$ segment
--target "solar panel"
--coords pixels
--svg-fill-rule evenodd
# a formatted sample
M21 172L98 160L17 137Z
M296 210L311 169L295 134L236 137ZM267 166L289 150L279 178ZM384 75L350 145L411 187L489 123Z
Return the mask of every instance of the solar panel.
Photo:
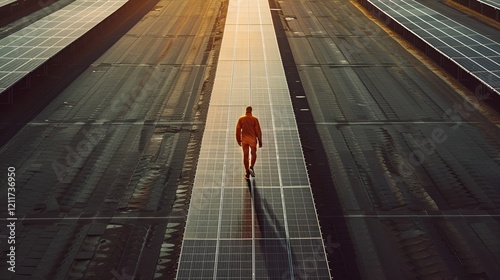
M0 7L6 6L12 3L14 3L18 1L16 0L1 0L0 3Z
M477 2L486 4L487 5L493 7L497 9L500 9L500 2L497 0L477 0Z
M178 279L214 278L221 279L286 279L292 276L315 279L330 279L329 271L320 230L289 93L270 13L269 5L266 0L230 0L220 55L198 162L177 275ZM241 148L236 144L235 131L237 119L244 114L246 105L253 105L253 115L259 118L263 136L263 148L258 151L253 194L243 178L244 172ZM196 258L197 254L206 254L202 257Z
M1 64L0 75L0 93L13 85L39 66L41 62L45 61L52 57L68 45L80 37L119 8L125 4L127 0L94 1L92 0L78 0L28 26L4 38L0 39L0 61L7 61ZM23 73L23 75L11 75L10 72Z
M383 11L395 20L425 40L429 44L442 51L444 55L448 56L465 70L475 76L499 94L500 94L500 88L492 82L500 78L495 70L500 69L500 63L494 58L500 56L500 45L486 37L450 19L427 7L415 1L411 0L391 1L393 0L369 0L369 2ZM488 71L489 79L484 79L485 75L479 72Z

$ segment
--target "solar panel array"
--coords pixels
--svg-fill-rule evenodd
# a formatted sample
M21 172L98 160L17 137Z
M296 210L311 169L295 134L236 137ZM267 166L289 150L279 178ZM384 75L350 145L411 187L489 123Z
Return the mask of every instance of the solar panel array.
M17 2L17 0L0 0L0 7L1 7Z
M486 4L487 5L488 5L497 9L500 9L500 1L496 0L477 0L477 2Z
M393 19L421 38L440 52L445 56L449 58L459 65L465 70L473 75L498 94L500 94L500 44L452 20L429 8L415 1L409 0L400 0L396 1L388 0L370 0L370 3L377 7Z
M36 22L0 40L0 92L4 91L13 85L84 34L117 10L127 2L127 0L113 0L105 1L83 0L78 0L65 7L52 13Z
M293 274L297 279L331 279L316 212L284 71L267 0L230 0L219 60L198 163L177 275L177 279L291 279ZM235 134L236 123L239 117L244 114L246 105L252 105L254 115L259 118L263 134L263 148L258 150L257 163L255 167L256 177L252 196L251 191L243 177L244 171L241 148L237 144Z

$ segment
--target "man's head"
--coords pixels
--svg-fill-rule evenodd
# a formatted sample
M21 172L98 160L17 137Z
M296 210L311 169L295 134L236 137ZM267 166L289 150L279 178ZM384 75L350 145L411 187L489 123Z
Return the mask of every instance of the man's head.
M246 112L248 113L252 113L252 107L251 106L247 106L246 108Z

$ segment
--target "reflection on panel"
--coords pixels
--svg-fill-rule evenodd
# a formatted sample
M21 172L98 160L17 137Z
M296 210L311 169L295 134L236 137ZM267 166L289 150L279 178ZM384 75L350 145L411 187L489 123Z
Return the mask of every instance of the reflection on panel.
M125 4L128 0L118 0L100 1L84 0L82 1L75 1L65 7L50 14L36 22L4 38L0 39L0 61L5 62L0 64L0 93L14 84L84 34ZM18 74L8 74L14 72Z

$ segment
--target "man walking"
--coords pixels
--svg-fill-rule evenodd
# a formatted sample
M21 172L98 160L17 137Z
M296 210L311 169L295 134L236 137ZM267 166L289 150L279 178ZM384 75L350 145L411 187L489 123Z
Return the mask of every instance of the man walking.
M250 175L255 176L253 168L255 164L257 156L257 143L261 149L262 145L262 138L260 125L258 119L252 115L252 107L247 105L246 110L246 114L240 117L238 120L236 128L236 139L238 143L243 149L243 156L244 166L246 172L244 176L248 181ZM249 148L251 153L251 164L249 164Z

